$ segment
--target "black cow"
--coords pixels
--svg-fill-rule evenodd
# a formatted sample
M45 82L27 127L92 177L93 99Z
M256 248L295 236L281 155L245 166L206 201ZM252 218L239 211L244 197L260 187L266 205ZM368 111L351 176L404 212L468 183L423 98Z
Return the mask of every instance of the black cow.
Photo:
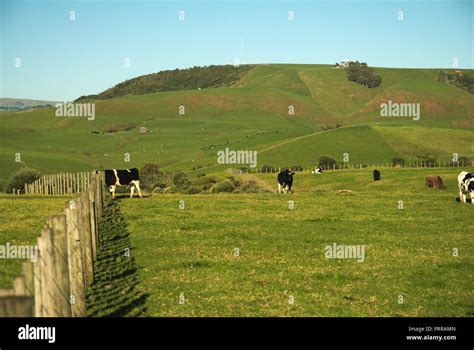
M381 179L381 175L379 170L374 170L373 173L373 177L374 181L380 181Z
M133 197L134 189L137 189L140 197L142 197L139 184L139 173L137 168L131 168L133 169L117 170L118 169L105 170L105 182L112 196L115 197L115 190L116 186L124 185L123 186L131 185L131 192L130 197Z
M288 169L286 169L278 174L277 180L278 182L278 192L281 193L291 193L291 189L293 181L293 175L295 175L295 173Z

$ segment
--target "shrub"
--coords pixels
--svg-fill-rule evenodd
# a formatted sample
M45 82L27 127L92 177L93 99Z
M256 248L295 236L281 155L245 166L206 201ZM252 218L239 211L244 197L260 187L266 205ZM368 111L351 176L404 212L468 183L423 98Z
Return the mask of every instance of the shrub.
M160 178L163 174L159 169L159 168L158 164L149 163L145 163L140 170L140 176L160 176Z
M216 178L212 176L206 177L207 176L203 176L197 178L190 182L193 187L200 187L202 191L203 190L206 191L210 189L217 181L217 179Z
M186 189L185 194L197 194L201 192L202 191L198 188L193 186L190 186L190 187Z
M257 193L264 192L263 189L261 189L255 180L249 180L242 185L240 189L240 192L247 193Z
M349 62L348 66L346 69L347 80L351 81L356 82L369 88L372 88L380 85L382 80L378 74L374 69L369 67L365 62L361 62L355 61L357 62Z
M336 161L332 158L328 156L321 156L319 159L319 167L326 168L324 169L330 168L334 168L336 165Z
M233 176L228 176L227 179L233 183L233 184L236 188L241 186L242 185L242 181L240 179L236 178Z
M41 173L37 170L30 168L26 167L22 167L14 173L11 176L4 190L8 193L12 193L13 189L20 190L24 193L24 185L29 184L33 182L41 177Z
M155 183L151 186L153 189L158 188L165 188L167 187L167 183L165 182L160 182L160 181Z
M422 155L424 156L419 156L420 161L424 164L425 167L433 167L435 166L437 161L435 157L430 155Z
M218 193L225 192L229 193L234 191L235 189L235 185L228 179L225 180L214 185L211 189L211 193Z
M474 77L460 73L455 74L447 73L440 71L438 75L438 81L444 82L449 84L454 85L467 91L472 94L474 94Z
M136 124L107 124L109 125L105 125L102 129L103 132L108 133L113 133L121 131L127 131L132 129L135 128Z
M471 161L469 157L465 156L459 156L458 159L458 163L464 165L470 165L471 163Z
M179 172L173 176L173 184L178 187L181 187L184 182L188 181L188 176L183 172Z
M140 186L144 189L150 191L157 187L166 187L166 182L163 178L163 173L159 169L158 164L146 163L140 170Z
M402 158L398 156L394 156L396 157L393 157L392 162L393 165L401 165L405 164L405 160Z

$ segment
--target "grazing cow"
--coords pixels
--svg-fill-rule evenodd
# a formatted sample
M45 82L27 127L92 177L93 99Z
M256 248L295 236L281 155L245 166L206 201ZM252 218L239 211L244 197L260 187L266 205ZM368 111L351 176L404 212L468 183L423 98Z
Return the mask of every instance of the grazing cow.
M446 188L440 176L436 176L430 175L426 177L426 186L430 189L434 188L437 189L442 189Z
M125 186L130 185L131 187L131 192L130 197L133 198L134 189L136 188L138 192L140 197L142 197L139 184L139 176L138 169L132 168L133 169L117 170L118 169L105 170L105 182L113 198L115 197L115 187L121 185Z
M311 169L311 174L319 174L323 172L323 169L320 167L315 167L312 171Z
M278 184L278 192L281 193L291 193L291 189L293 181L293 175L295 175L295 173L288 169L286 169L278 174L277 178Z
M373 177L374 181L380 181L381 179L381 175L379 170L374 170L373 173Z
M462 171L458 176L458 185L459 189L460 201L462 203L466 203L467 201L467 193L471 194L470 195L471 203L474 204L474 173L469 173L465 171Z

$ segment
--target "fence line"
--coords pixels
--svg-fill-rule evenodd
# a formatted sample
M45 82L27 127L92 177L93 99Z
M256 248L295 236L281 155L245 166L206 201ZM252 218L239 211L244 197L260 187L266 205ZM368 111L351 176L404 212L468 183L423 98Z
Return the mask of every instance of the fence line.
M24 194L64 195L79 193L88 189L91 181L96 175L103 177L103 171L97 172L89 172L67 173L51 174L43 175L35 181L29 184L24 184ZM17 192L20 190L13 190Z
M402 164L383 163L371 164L366 163L356 164L350 164L344 163L331 166L322 166L322 170L336 170L381 168L381 169L388 168L460 168L468 166L474 166L474 161L466 163L450 162L414 162ZM230 168L226 171L233 174L238 174L269 173L278 173L284 169L292 169L293 171L300 172L311 171L316 167L303 167L299 166L281 167L264 167L258 168L249 168L245 167L241 168Z
M83 177L80 185L76 182L59 182L63 179L67 179L70 174L64 177L49 175L43 177L32 186L36 190L44 189L52 184L56 184L56 189L53 194L61 194L60 188L67 184L81 188L87 187L75 199L69 200L62 214L49 217L37 240L36 251L38 256L31 262L23 262L21 275L15 278L12 289L0 289L0 317L34 316L39 317L67 317L86 316L86 288L92 284L94 280L93 264L96 258L96 247L99 239L98 230L98 222L102 216L103 200L103 177L101 173L91 174L90 178Z

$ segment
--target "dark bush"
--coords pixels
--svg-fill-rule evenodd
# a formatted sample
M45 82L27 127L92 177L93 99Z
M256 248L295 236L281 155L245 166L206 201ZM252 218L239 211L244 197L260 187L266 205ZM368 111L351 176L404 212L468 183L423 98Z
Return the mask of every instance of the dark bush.
M180 187L184 182L188 181L188 176L183 172L179 172L173 176L173 184L178 187Z
M201 190L199 188L192 186L190 186L190 187L186 189L185 194L196 194L201 193Z
M446 73L441 70L438 75L438 80L458 87L463 89L467 91L472 94L474 94L474 77L472 76L466 75L460 71L455 74L450 73Z
M253 180L250 180L246 182L241 186L240 191L244 193L256 193L263 192L263 190L258 186L257 182Z
M200 188L205 191L209 190L217 181L216 177L211 176L207 177L208 176L203 176L195 179L191 181L191 186L198 188Z
M325 169L332 168L334 168L336 165L336 160L328 156L321 156L319 159L319 167L321 167Z
M211 193L218 193L225 192L229 193L234 191L235 189L235 185L228 179L225 180L214 185L211 189Z
M26 167L22 167L10 176L10 178L5 188L5 192L12 193L13 189L20 190L23 194L25 184L29 184L40 178L42 174L38 170Z
M394 156L396 157L393 157L392 162L393 165L403 165L405 164L405 160L402 158L398 156Z
M191 90L229 86L234 84L240 81L241 77L253 67L252 65L241 65L237 67L233 65L212 65L203 67L195 67L184 69L167 70L156 73L141 76L131 79L122 82L109 89L104 91L97 95L82 96L76 100L103 99L108 99L121 96L146 94L163 91L172 91Z
M140 176L160 176L160 178L163 174L159 169L159 168L158 164L149 163L145 163L140 170Z
M234 176L228 176L227 179L232 182L235 187L237 188L241 186L242 185L242 181L240 179L236 179Z
M428 167L435 167L437 161L435 157L430 155L422 155L424 156L419 156L419 159L423 166Z
M140 186L144 189L150 191L154 190L154 188L159 187L166 187L166 182L164 178L164 174L159 170L158 164L147 163L141 168L139 172L140 176Z
M132 129L135 128L136 124L107 124L109 125L105 125L102 129L103 132L108 133L112 133L122 131L127 131Z
M349 80L368 87L368 88L372 88L380 85L382 80L378 74L374 69L369 67L365 62L361 62L355 61L357 62L349 62L346 69L346 73L348 80Z

